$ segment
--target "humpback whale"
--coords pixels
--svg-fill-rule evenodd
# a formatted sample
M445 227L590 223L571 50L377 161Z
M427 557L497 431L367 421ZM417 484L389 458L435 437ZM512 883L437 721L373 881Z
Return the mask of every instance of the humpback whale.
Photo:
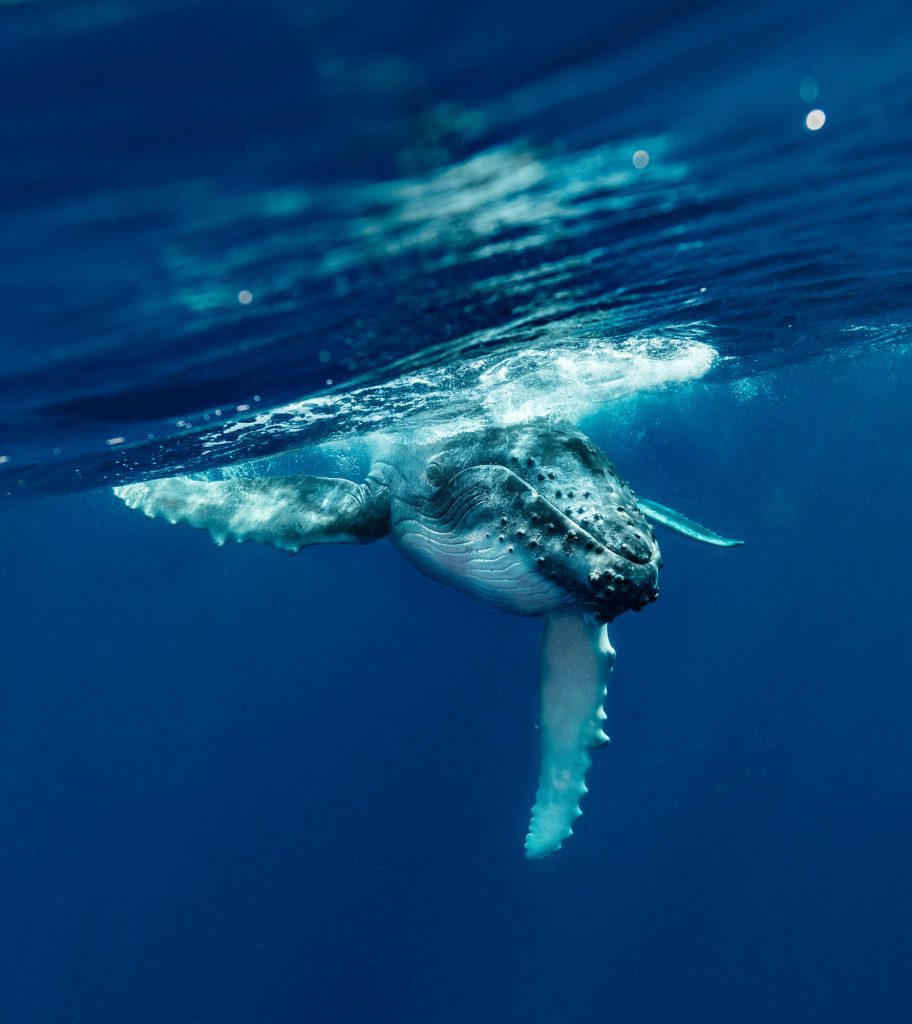
M524 850L531 859L552 854L572 832L593 750L606 742L604 701L615 658L606 625L627 610L639 611L658 596L658 575L662 562L652 522L707 544L729 548L742 542L724 537L658 503L638 498L604 453L590 439L569 424L534 424L485 428L430 442L408 433L388 440L375 453L370 470L362 482L305 475L214 480L178 476L116 487L115 495L147 516L208 530L217 543L255 541L293 552L316 543L366 543L386 538L423 572L510 613L545 617L540 656L541 771Z

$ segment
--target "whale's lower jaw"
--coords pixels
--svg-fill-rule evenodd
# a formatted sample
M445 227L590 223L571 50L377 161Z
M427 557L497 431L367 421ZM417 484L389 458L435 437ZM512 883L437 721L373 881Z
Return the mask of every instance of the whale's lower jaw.
M496 532L476 530L464 532L416 518L400 522L392 538L394 545L426 574L455 587L505 611L523 615L542 615L556 610L573 601L572 596L558 584L535 570L523 553Z

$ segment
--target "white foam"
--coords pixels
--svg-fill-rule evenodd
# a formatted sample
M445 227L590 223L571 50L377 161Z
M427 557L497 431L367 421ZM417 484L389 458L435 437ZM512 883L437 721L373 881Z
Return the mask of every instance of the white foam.
M209 451L226 454L226 447L233 447L241 459L267 437L273 450L360 436L374 441L410 430L420 431L423 438L443 436L491 425L509 425L556 417L573 421L592 415L622 399L699 379L711 369L718 355L698 324L659 335L635 335L618 340L604 337L573 338L567 325L546 340L504 354L498 353L469 360L454 360L412 374L406 373L387 382L334 394L317 396L256 414L250 419L220 425L205 437L204 445Z
M520 423L553 416L574 420L593 414L606 404L642 392L655 390L700 378L710 370L718 355L711 345L695 337L674 338L638 336L619 344L603 339L587 341L571 348L559 347L529 350L507 358L498 366L480 376L484 404L495 422L506 424Z

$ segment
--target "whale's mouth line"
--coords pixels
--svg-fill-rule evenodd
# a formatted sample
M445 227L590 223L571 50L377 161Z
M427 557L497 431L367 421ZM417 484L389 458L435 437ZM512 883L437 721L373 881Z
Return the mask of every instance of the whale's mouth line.
M520 483L528 492L534 502L542 504L554 515L561 524L567 524L567 533L574 532L584 545L590 544L596 553L600 551L610 552L623 561L638 566L648 564L649 558L641 561L621 551L592 534L586 527L578 523L555 505L532 484L508 467L497 463L486 463L466 467L453 474L443 486L450 488L463 475L484 467L502 471Z

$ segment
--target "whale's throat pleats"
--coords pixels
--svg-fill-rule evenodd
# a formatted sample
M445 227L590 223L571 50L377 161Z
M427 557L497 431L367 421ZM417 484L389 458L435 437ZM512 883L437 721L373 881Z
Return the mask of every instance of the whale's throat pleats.
M582 814L578 803L586 792L585 775L591 763L591 750L609 740L602 727L606 716L603 707L615 655L608 639L606 626L592 624L583 614L567 611L548 616L545 623L540 660L540 696L541 768L538 788L525 848L528 858L539 858L555 852L572 832L573 821Z
M407 499L393 500L393 529L390 537L399 549L426 573L501 608L515 613L537 615L562 607L570 598L565 589L538 570L537 559L540 552L529 507L530 489L502 466L477 466L463 471L428 500Z

